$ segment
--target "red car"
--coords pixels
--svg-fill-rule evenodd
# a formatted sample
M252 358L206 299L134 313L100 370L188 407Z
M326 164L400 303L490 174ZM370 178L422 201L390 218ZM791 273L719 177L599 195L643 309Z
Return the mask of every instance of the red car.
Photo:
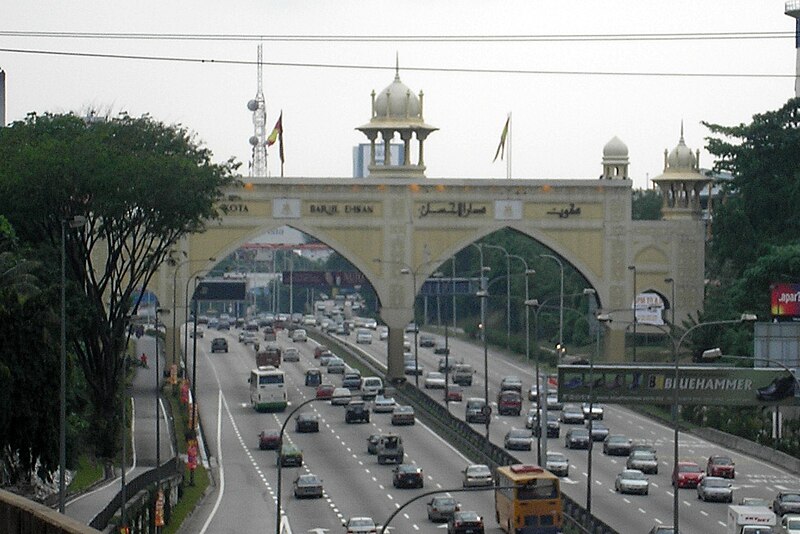
M329 350L326 345L318 345L314 350L314 358L320 358L321 354Z
M275 429L264 429L259 435L259 448L262 450L275 450L279 448L280 442L280 431Z
M445 401L455 402L459 402L463 401L463 390L461 386L450 384L446 396Z
M706 468L706 476L712 476L733 479L735 478L735 465L731 458L727 456L716 455L712 455L708 460Z
M335 387L333 384L325 383L319 385L316 390L316 399L331 399Z
M673 471L672 480L672 485L678 488L696 488L698 484L703 477L703 472L697 463L688 461L680 461L677 466L677 473Z

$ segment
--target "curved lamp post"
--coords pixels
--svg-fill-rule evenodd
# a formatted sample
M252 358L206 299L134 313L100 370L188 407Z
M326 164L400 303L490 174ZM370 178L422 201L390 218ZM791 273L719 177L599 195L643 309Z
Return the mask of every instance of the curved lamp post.
M745 322L756 322L757 316L753 314L742 314L739 319L710 321L696 324L686 330L680 338L677 343L674 343L674 336L670 336L673 342L674 374L672 387L673 391L673 423L674 427L673 474L677 473L679 457L679 428L678 423L679 401L679 357L680 348L684 341L691 332L701 327L712 326L737 324ZM680 533L679 526L679 507L678 488L675 487L673 493L673 525L676 533Z
M313 402L320 401L325 401L329 403L330 399L324 399L315 397L306 400L297 405L288 415L282 424L279 435L279 443L277 467L276 509L275 510L276 523L275 534L281 534L280 528L281 522L282 478L282 463L280 459L281 450L283 445L283 438L286 426L292 418L292 416L305 406ZM355 397L361 397L361 395L352 395Z

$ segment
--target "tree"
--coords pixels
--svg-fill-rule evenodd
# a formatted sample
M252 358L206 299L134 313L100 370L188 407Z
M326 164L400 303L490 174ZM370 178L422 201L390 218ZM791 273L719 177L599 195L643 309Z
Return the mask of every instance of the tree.
M661 209L663 201L661 195L658 191L651 189L645 190L633 190L632 195L632 220L661 220L662 216Z
M92 442L98 455L109 458L116 452L120 388L123 377L127 318L139 304L132 299L147 285L178 240L189 233L202 231L206 222L218 216L214 203L221 198L220 187L233 183L232 174L237 166L231 159L222 164L212 163L210 150L199 147L192 134L180 126L168 126L147 116L134 118L124 114L114 117L84 119L73 114L31 114L0 132L0 210L14 226L22 242L30 243L56 280L61 247L62 226L76 215L85 216L87 223L83 228L64 227L68 279L74 282L77 295L70 299L68 314L73 327L68 340L84 376L93 412L91 416Z
M755 115L751 123L734 126L724 126L703 122L713 135L707 138L709 152L717 157L714 170L730 171L734 178L726 191L726 200L714 213L712 252L716 260L732 263L734 273L738 274L766 251L769 245L779 246L794 242L800 234L800 220L796 208L800 200L800 98L793 98L778 110Z

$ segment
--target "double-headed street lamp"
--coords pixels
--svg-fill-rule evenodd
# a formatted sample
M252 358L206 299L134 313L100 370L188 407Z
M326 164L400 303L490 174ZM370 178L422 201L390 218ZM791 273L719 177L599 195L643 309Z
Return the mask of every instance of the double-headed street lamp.
M674 336L669 336L673 342L674 374L672 387L673 391L673 401L672 403L674 432L673 469L673 477L677 473L679 457L679 428L678 424L679 402L679 357L680 348L684 341L691 332L701 327L737 324L745 322L756 322L757 316L753 314L742 314L739 319L729 320L721 320L704 322L695 324L684 332L676 344L674 341ZM676 485L673 494L673 525L676 533L680 533L679 526L679 492Z
M87 223L86 217L78 215L68 220L61 220L61 313L60 346L60 373L59 450L59 513L64 514L65 510L66 484L66 358L66 237L67 226L71 229L83 228Z
M414 328L414 356L415 368L414 367L415 387L419 387L419 374L418 351L418 337L419 325L417 321L416 308L417 286L417 270L413 270L408 267L403 267L400 271L401 274L412 276L413 293L412 308L412 313Z
M637 276L636 265L631 265L627 267L633 274L633 347L632 360L635 364L636 360L637 325L638 321L637 312L638 312L637 301L638 298L636 280ZM677 531L677 525L676 527L676 533Z
M206 261L206 260L199 260L185 259L175 265L173 273L173 284L172 307L173 312L172 335L172 351L171 358L172 364L176 364L177 326L177 305L176 301L177 297L177 273L182 266L193 262ZM211 262L216 262L216 257L211 257L207 259ZM188 321L188 309L185 308L187 319ZM187 292L188 290L188 282L187 284Z
M545 381L544 388L541 387L542 383L540 379L539 359L540 361L538 342L538 313L541 305L537 299L526 299L524 304L528 309L533 308L534 312L534 344L536 356L535 363L535 382L537 390L536 409L538 430L537 443L537 464L542 466L542 435L544 432L546 438L546 422L542 426L542 419L546 419L546 391L547 385ZM543 394L543 388L545 398L544 410L542 400Z
M504 247L497 245L485 244L481 244L482 247L496 249L501 251L505 254L506 260L506 284L507 288L506 301L506 309L507 345L507 350L510 350L511 340L511 291L510 268L510 261L511 257L508 251ZM525 264L527 271L527 263L523 261Z
M560 298L559 309L559 342L558 346L559 354L564 350L563 329L564 293L564 266L562 260L554 255L546 254L540 254L539 257L548 258L556 261L559 266L560 272L560 289L559 294Z

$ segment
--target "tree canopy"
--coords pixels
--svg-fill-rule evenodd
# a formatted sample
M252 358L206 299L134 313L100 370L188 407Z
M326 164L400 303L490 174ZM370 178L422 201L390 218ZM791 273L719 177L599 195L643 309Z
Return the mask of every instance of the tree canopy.
M46 268L51 286L58 283L62 237L71 292L68 305L70 351L82 371L94 411L91 423L92 441L99 456L112 457L116 450L119 408L119 394L124 364L125 328L135 295L146 286L178 240L190 232L202 231L206 222L217 217L215 202L220 199L220 187L232 183L236 164L231 160L221 164L212 163L210 150L201 147L192 134L181 126L166 125L148 116L133 118L126 114L102 118L50 113L42 115L32 114L0 131L0 211L14 228L20 241L29 245ZM68 224L76 215L86 218L86 226Z
M731 172L734 178L727 188L725 201L714 211L712 252L717 260L730 263L734 273L740 273L772 246L782 246L795 243L800 232L800 216L796 207L800 204L800 98L793 98L778 110L755 115L751 123L734 126L725 126L704 122L712 134L708 139L707 150L716 157L715 169Z

